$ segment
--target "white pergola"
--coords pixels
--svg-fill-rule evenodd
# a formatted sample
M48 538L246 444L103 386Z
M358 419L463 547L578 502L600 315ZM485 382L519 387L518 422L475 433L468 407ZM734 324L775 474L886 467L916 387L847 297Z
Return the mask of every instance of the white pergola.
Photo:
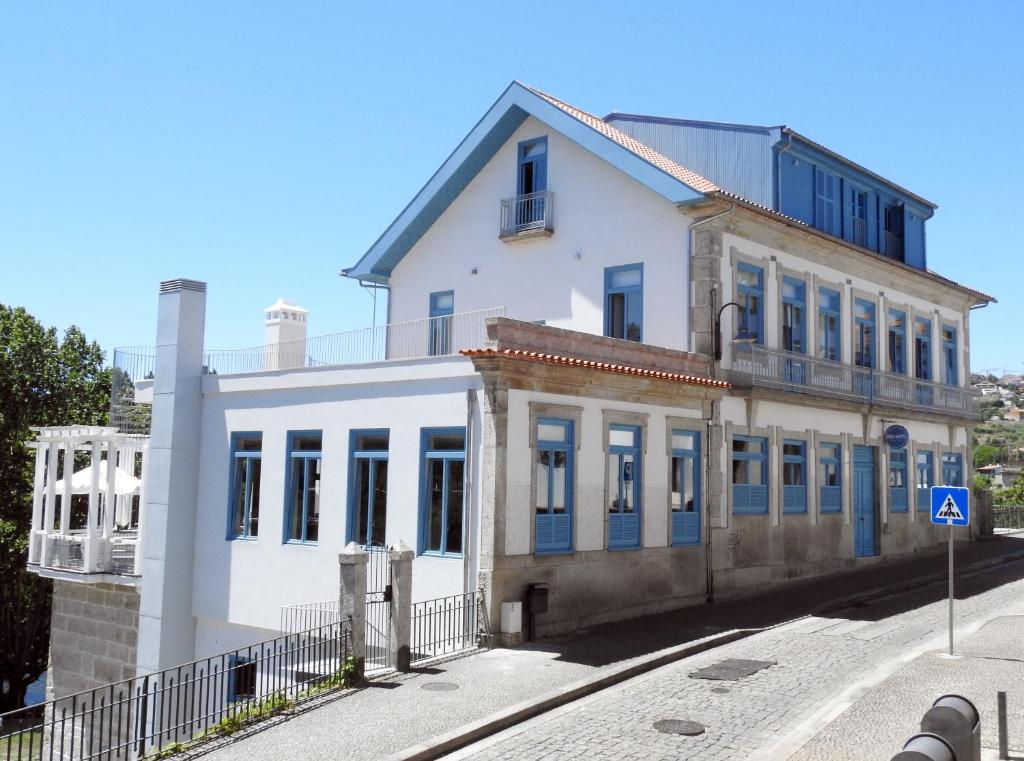
M36 449L32 520L29 551L29 564L40 569L91 574L114 573L136 575L141 574L141 543L148 437L119 433L117 428L93 426L34 427L37 439L29 444ZM84 528L71 530L71 495L88 495L88 513ZM132 498L139 496L138 526L127 531L118 531L118 516L124 524L130 521ZM76 452L89 452L89 464L78 471L74 470ZM56 527L57 496L61 496L59 528ZM136 458L141 458L141 477L135 477ZM58 463L62 457L63 471L58 479ZM120 563L115 567L115 553Z

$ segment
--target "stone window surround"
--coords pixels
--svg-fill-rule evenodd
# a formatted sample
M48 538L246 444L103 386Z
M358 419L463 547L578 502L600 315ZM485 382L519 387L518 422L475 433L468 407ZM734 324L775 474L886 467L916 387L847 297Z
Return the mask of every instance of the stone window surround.
M838 292L840 299L839 311L840 361L847 363L848 359L842 338L845 333L844 323L848 318L846 317L849 300L844 284L837 281L831 281L815 273L812 277L813 287L808 295L808 311L810 316L808 328L808 345L810 349L809 354L820 359L817 330L818 324L819 292L822 287Z
M809 356L815 356L816 346L812 341L814 334L811 323L816 321L816 312L812 307L812 303L816 303L812 296L814 277L810 271L801 271L787 267L776 261L775 271L776 295L776 306L778 315L776 335L776 346L780 348L784 347L783 332L783 317L784 313L783 294L783 280L787 277L804 282L805 290L804 316L805 334L805 353Z
M732 528L734 519L737 518L758 520L769 516L773 527L779 525L779 508L777 491L772 478L772 468L775 461L774 454L777 426L755 427L724 422L723 446L725 450L725 464L726 468L725 479L725 497L722 501L722 508L725 512L724 520L720 515L720 527ZM762 514L736 516L733 512L732 443L734 435L764 437L767 441L766 463L768 507L768 515Z
M850 354L846 363L855 367L857 336L856 324L854 317L856 300L869 302L874 305L875 315L874 325L875 325L873 350L874 354L873 370L877 372L883 367L882 362L885 358L882 349L883 342L880 338L883 322L881 317L882 311L881 307L882 297L881 292L873 293L851 286L848 291L849 295L849 328Z
M803 518L810 519L815 510L811 506L813 491L816 487L816 450L814 446L814 439L815 431L808 429L800 431L792 429L785 429L780 426L776 426L777 446L776 461L779 465L775 499L779 507L780 518L796 519ZM783 514L783 446L786 439L804 442L805 450L805 470L806 512ZM813 475L811 466L812 462L815 466ZM816 520L809 520L812 525L816 524Z
M647 482L645 476L647 454L649 413L633 412L602 408L602 448L604 464L603 468L604 472L602 492L604 496L602 506L603 524L603 548L607 553L612 551L608 546L608 507L610 500L608 489L608 458L610 425L614 424L635 426L639 428L641 440L640 445L641 460L640 467L641 486L640 493L639 526L638 533L640 540L639 550L644 547L644 533L645 515L648 508L644 493Z
M908 509L908 513L913 513L910 519L913 523L917 518L916 513L925 511L919 510L917 495L917 456L919 452L930 452L932 456L932 475L933 485L936 485L941 478L941 452L946 451L954 451L947 448L940 442L933 442L914 447L914 441L906 448L910 450L913 488L912 509Z
M847 507L846 490L847 479L845 473L845 465L848 447L845 438L848 434L824 434L818 431L808 430L810 450L808 456L809 484L812 480L814 484L812 493L809 485L808 505L808 513L811 517L811 525L817 525L822 516L829 518L844 515ZM817 481L819 470L819 452L821 444L834 444L840 446L840 511L836 513L821 513L820 492ZM811 466L813 454L813 469Z
M882 305L882 315L881 324L884 335L881 346L883 363L879 368L885 372L896 374L889 367L889 355L890 351L888 322L890 309L901 312L905 315L904 346L904 371L902 375L913 378L913 325L911 316L913 311L909 304L897 302L888 298L885 292L879 292Z
M761 302L762 322L763 326L762 345L769 347L773 345L769 340L770 328L767 311L767 305L771 298L768 286L771 281L771 263L775 261L775 257L757 257L742 252L734 246L730 246L729 263L731 274L730 301L739 303L738 280L738 264L743 263L761 269L763 290ZM730 311L728 319L728 329L726 331L725 314L723 314L722 332L726 335L735 335L736 329L736 314ZM722 339L723 358L727 351L731 353L731 340L726 340ZM716 312L726 303L723 299L723 304L715 305Z
M687 418L676 416L665 416L666 432L665 438L666 446L666 456L669 461L667 476L667 486L666 505L669 518L666 528L666 545L672 549L672 526L671 515L672 473L671 460L673 456L672 435L674 430L683 430L695 432L697 436L699 456L697 466L701 475L700 481L701 485L700 504L697 509L701 516L701 545L683 545L676 548L683 550L703 546L709 527L705 525L710 518L710 511L706 508L708 504L706 478L709 453L707 443L706 427L708 422L705 418Z
M578 461L577 454L581 447L583 429L582 424L583 406L536 401L528 401L529 420L528 443L530 451L530 491L529 495L530 517L530 555L536 555L536 538L535 523L536 509L535 500L537 484L536 468L537 428L538 419L543 417L567 420L573 422L574 447L574 459ZM572 503L571 549L561 554L570 555L576 553L577 526L579 513L577 500L578 490L578 467L573 467L571 489Z

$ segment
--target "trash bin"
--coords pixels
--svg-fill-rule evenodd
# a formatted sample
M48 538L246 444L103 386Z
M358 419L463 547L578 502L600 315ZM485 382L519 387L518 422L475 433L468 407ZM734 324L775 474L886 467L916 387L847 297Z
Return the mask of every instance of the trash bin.
M921 731L939 736L945 740L953 750L956 761L981 761L980 715L975 706L968 699L958 695L943 695L934 702L933 707L926 712L921 722Z
M892 757L891 761L958 761L948 743L937 735L923 733L912 736L905 744L903 750Z

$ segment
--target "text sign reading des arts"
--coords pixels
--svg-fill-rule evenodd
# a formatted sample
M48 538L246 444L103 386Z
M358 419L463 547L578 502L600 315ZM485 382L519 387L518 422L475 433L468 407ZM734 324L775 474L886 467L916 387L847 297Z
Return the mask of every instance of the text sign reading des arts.
M891 449L903 449L909 442L910 438L908 429L902 425L894 424L885 428L883 436L886 443Z
M931 522L934 524L956 526L968 526L970 517L969 504L969 488L963 487L933 486L931 490Z

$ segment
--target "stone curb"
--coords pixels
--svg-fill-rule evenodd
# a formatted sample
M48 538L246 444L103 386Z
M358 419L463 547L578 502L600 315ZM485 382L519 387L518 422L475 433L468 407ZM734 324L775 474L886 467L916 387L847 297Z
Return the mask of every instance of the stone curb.
M385 761L426 761L440 757L561 706L671 663L745 638L752 635L782 627L808 616L840 608L906 588L907 579L897 583L876 587L820 606L809 614L766 627L734 630L714 635L660 651L604 673L596 678L586 678L536 698L526 700L500 711L387 756ZM976 562L961 568L960 572L977 572L1005 563L1024 559L1024 551ZM927 584L946 578L945 571L912 578L915 584Z

